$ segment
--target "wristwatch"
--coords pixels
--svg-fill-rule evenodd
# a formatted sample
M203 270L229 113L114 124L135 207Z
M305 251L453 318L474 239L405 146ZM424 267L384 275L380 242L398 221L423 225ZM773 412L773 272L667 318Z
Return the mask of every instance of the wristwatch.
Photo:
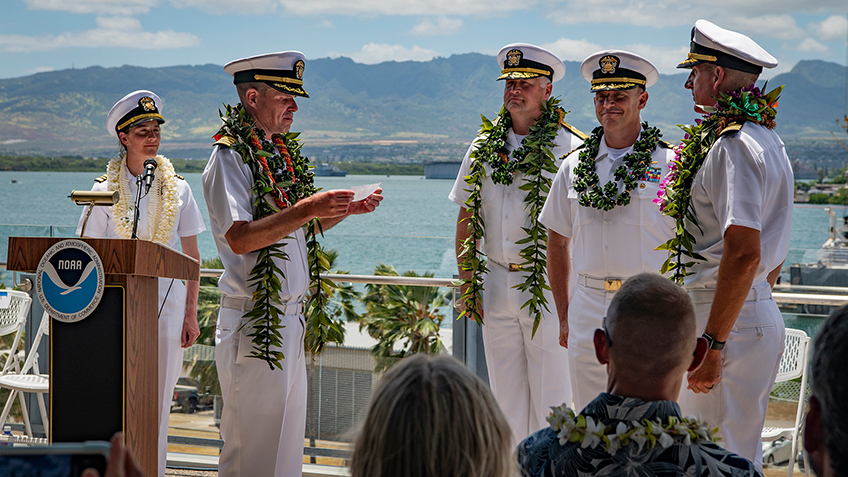
M708 350L721 350L725 347L726 341L718 341L711 335L705 332L701 336L706 339L708 343Z

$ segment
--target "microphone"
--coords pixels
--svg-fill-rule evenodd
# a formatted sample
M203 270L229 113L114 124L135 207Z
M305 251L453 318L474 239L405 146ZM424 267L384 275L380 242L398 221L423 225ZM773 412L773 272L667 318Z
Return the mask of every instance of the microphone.
M150 158L144 161L145 170L143 175L143 179L145 187L145 194L148 193L154 179L154 172L158 164L156 160L152 158Z

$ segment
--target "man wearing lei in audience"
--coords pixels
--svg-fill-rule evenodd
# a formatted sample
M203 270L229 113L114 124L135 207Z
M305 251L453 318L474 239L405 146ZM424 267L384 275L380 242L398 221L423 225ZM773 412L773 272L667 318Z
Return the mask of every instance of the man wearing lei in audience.
M688 371L696 369L703 360L708 343L695 333L696 322L692 303L684 290L656 273L644 273L629 278L611 300L604 323L592 335L597 360L609 369L609 387L593 399L577 414L566 404L554 408L548 419L550 426L535 433L522 442L517 452L521 475L528 477L615 476L670 477L761 477L762 473L749 461L718 445L708 422L683 414L675 401L680 391L680 382Z
M349 190L316 191L308 159L301 155L296 133L289 133L297 107L295 96L309 97L303 87L304 55L296 50L244 58L230 62L223 69L234 77L240 104L221 113L223 124L202 178L215 242L225 270L218 284L222 295L216 334L216 361L224 405L220 431L224 442L218 465L221 476L286 476L301 475L306 408L306 382L304 339L307 329L325 325L304 321L304 301L311 281L318 279L320 259L316 234L331 227L349 215L373 212L382 199L379 189L367 197L352 203L354 192ZM319 332L334 333L332 327Z
M467 152L449 198L460 206L456 232L456 249L463 291L460 303L463 316L481 322L490 385L511 426L515 443L542 427L548 408L570 398L566 350L559 346L556 316L545 273L545 228L537 221L551 181L563 157L579 145L585 135L563 121L565 111L558 107L558 100L551 98L552 84L564 76L565 68L561 61L547 50L529 44L510 44L501 49L497 58L503 69L498 80L504 80L504 106L495 121L484 120L482 130ZM484 250L477 249L482 240Z
M597 52L585 59L581 66L581 74L591 85L597 119L601 125L596 127L579 152L572 154L565 160L556 177L540 218L548 228L548 268L560 324L560 344L568 347L571 379L576 409L581 409L607 387L607 369L594 358L593 335L622 281L631 275L658 270L667 254L654 249L673 235L673 220L663 217L652 201L656 196L662 176L667 173L674 154L669 145L660 139L660 130L641 121L641 112L646 106L649 96L646 90L658 80L658 71L648 60L627 51L609 50Z
M703 367L689 374L679 400L684 413L699 413L709 424L717 426L724 446L762 466L761 433L769 398L783 350L785 323L770 292L788 252L793 202L793 172L782 141L774 131L777 101L781 88L763 95L754 85L763 67L774 68L778 61L747 36L717 26L705 20L698 20L693 28L688 58L678 66L692 70L684 86L692 91L696 112L707 113L696 126L684 127L686 133L675 169L665 181L665 192L658 200L665 213L677 219L677 235L666 244L670 257L664 269L673 271L673 278L686 287L695 305L699 332L711 343Z
M196 236L205 230L203 220L188 183L177 174L167 157L157 155L160 144L160 124L164 123L161 99L151 91L139 90L127 95L116 103L107 115L107 131L119 139L120 155L109 162L106 174L96 179L92 191L119 191L119 202L111 207L94 207L84 230L86 237L124 239L132 239L135 199L138 193L136 178L144 173L146 160L153 158L157 163L153 182L148 192L144 192L139 205L137 237L171 247L199 260L199 253ZM158 286L158 349L159 359L158 376L159 404L158 475L164 476L167 456L167 437L171 400L183 363L182 348L191 346L200 334L197 319L197 303L199 282L159 278ZM81 235L86 213L82 213L76 233Z

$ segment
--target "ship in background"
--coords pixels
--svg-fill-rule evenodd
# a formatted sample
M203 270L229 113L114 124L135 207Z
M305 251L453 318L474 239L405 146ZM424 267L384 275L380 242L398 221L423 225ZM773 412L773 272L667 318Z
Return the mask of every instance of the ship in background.
M342 170L335 166L331 165L327 163L319 163L314 167L313 171L315 176L324 177L344 177L347 175L347 171Z

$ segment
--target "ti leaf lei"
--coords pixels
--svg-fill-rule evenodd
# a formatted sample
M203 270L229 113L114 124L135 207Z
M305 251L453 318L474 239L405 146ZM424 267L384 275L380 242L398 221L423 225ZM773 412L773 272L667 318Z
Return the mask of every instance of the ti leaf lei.
M575 415L574 411L565 405L552 408L552 412L547 418L551 428L556 431L559 444L564 445L569 442L580 443L581 448L591 448L602 447L605 452L614 455L620 449L632 443L636 443L641 451L643 446L651 450L657 445L666 448L677 442L687 446L693 442L716 442L717 438L714 435L718 429L709 427L703 422L692 416L681 419L675 416L668 416L666 423L659 419L643 419L639 421L620 421L614 428L583 414Z
M596 159L603 134L603 127L599 126L594 129L591 136L584 141L584 150L579 153L579 161L574 169L575 177L574 188L579 194L578 204L585 207L591 207L606 211L612 210L617 205L624 206L628 205L631 199L630 194L640 178L644 176L652 162L651 157L657 146L662 135L657 127L649 127L647 122L643 122L640 135L634 146L633 152L626 154L623 159L623 164L614 171L614 179L606 183L603 187L599 187L599 177L596 171ZM623 181L624 190L619 192L618 181Z
M218 111L224 124L214 137L216 141L226 138L229 147L236 151L250 168L253 176L254 217L258 219L269 216L317 192L314 183L314 173L309 170L309 159L301 154L301 145L297 138L300 133L275 134L266 139L264 130L255 127L254 121L240 104L235 107L225 104L225 112ZM253 295L253 308L244 315L245 321L239 330L249 326L253 349L248 356L266 361L270 368L282 368L283 353L277 349L283 345L281 314L276 305L281 305L280 294L285 276L273 259L289 260L282 242L258 249L256 262L248 279L248 286L256 286ZM308 223L305 230L309 263L309 273L313 290L306 308L309 312L308 331L317 331L319 338L309 344L313 351L319 351L327 340L340 341L341 332L337 324L328 318L325 309L328 299L322 292L329 284L320 278L320 273L326 270L326 260L322 260L315 230L322 231L317 217Z
M693 225L702 233L691 200L692 187L696 175L702 166L708 153L715 142L728 127L734 125L740 126L749 120L770 130L776 126L775 120L777 103L783 85L764 95L759 88L752 85L729 94L721 93L715 107L700 106L706 113L702 119L696 119L696 125L678 125L685 133L683 141L675 150L676 154L667 175L661 182L658 198L653 201L658 204L663 214L674 218L676 222L675 235L656 249L669 251L669 256L662 266L661 273L672 271L670 279L682 285L686 276L693 274L687 270L696 263L685 258L689 257L695 260L706 260L703 256L694 252L693 247L696 241L691 231Z
M468 236L462 245L460 269L471 272L471 277L462 282L467 287L462 295L466 308L461 317L473 318L479 324L483 324L482 307L483 275L488 271L483 252L476 246L485 236L485 226L482 216L482 186L486 171L484 166L488 164L491 168L491 179L495 184L512 185L515 171L524 174L521 190L526 191L525 208L530 220L529 227L522 227L527 235L515 243L526 246L519 253L522 269L527 271L524 282L516 286L520 291L530 291L530 297L522 306L534 317L533 336L540 323L542 309L549 310L543 290L548 290L546 263L546 244L547 230L538 218L551 184L551 179L543 173L555 174L557 170L554 157L551 151L561 123L567 112L558 106L559 100L551 97L542 107L541 115L510 159L506 144L508 132L512 125L511 115L503 107L493 122L481 115L483 123L470 156L473 160L469 175L465 179L471 193L465 204L470 215L467 226Z

